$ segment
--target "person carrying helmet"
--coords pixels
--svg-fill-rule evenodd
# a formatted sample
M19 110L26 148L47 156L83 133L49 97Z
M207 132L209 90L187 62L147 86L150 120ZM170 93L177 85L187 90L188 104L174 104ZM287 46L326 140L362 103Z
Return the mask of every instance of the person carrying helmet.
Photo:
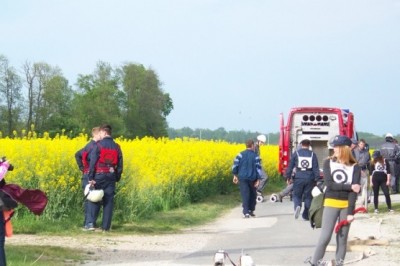
M380 150L380 152L382 156L385 160L388 160L390 168L390 172L394 174L396 171L396 164L398 164L399 163L397 158L396 158L399 154L400 153L398 145L395 144L394 141L393 135L391 133L387 133L385 137L385 142L381 145ZM398 193L397 189L395 185L396 181L394 177L393 180L390 185L393 194Z
M261 167L260 170L260 181L258 186L257 187L257 195L258 195L257 199L262 198L262 193L266 186L269 178L265 170ZM257 140L255 143L255 152L260 159L261 161L260 150L260 146L264 145L266 142L266 136L261 134L257 136Z
M82 149L78 150L75 154L75 158L77 165L79 169L82 173L81 183L82 187L82 190L85 192L85 189L88 184L89 180L88 181L89 165L89 159L88 157L91 151L96 145L97 142L101 140L100 131L100 127L94 127L92 130L92 138ZM88 202L86 198L84 201L84 221L83 230L94 230L95 224L94 227L89 227L87 223L87 218L88 214L87 207ZM83 193L86 195L88 193Z
M111 227L112 216L113 212L116 183L120 181L123 170L123 159L122 152L119 145L115 143L111 135L111 125L104 125L100 127L100 129L102 139L93 148L89 156L89 175L88 173L89 184L98 190L103 190L104 194L103 198L101 202L88 202L88 214L89 212L87 223L89 228L93 227L97 219L97 215L102 205L103 207L103 213L102 228L103 232L109 231Z

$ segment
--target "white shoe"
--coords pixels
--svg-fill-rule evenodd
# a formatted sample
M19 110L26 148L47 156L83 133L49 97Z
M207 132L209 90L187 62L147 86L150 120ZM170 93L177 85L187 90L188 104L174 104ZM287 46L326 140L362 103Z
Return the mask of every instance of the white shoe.
M301 207L299 206L297 206L295 210L294 217L296 219L298 219L300 213Z
M378 208L377 210L376 208L374 211L375 214L378 214L379 212Z

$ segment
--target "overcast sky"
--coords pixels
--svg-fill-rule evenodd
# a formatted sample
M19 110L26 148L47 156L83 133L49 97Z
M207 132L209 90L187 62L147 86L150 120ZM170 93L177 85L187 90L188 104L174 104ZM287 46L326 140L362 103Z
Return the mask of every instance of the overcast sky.
M168 117L169 126L173 128L191 127L198 128L256 131L266 133L279 131L279 114L283 112L286 117L290 108L296 106L323 106L345 108L355 112L356 130L382 135L388 132L400 134L400 0L339 0L333 1L315 0L311 1L301 0L131 0L0 0L0 53L8 58L12 66L20 69L24 61L37 62L42 61L61 68L71 85L75 84L78 74L92 74L98 61L105 61L116 67L126 62L138 63L155 70L163 84L162 89L171 95L175 108Z

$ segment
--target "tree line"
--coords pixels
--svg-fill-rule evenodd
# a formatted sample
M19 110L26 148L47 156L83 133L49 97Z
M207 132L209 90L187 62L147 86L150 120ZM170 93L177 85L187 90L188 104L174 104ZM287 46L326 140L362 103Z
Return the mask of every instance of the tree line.
M183 128L179 129L168 128L168 134L169 138L184 138L184 137L201 139L206 140L223 140L232 143L245 143L246 140L251 139L256 139L257 135L264 134L267 138L267 144L273 145L277 145L279 138L279 133L266 133L254 132L242 130L236 130L228 131L221 127L215 130L207 129L202 129L198 128L196 129L192 129L188 127Z
M228 131L221 127L215 130L205 129L195 128L197 129L192 129L188 127L183 128L179 129L168 128L168 136L171 138L183 138L185 137L202 139L207 140L222 140L233 143L245 143L246 140L251 139L256 139L257 135L264 134L267 138L267 144L274 145L278 145L279 139L279 132L271 133L261 133L256 131L254 132L242 130L238 130ZM378 149L384 141L384 136L380 136L365 132L357 132L358 139L365 139L371 149ZM400 134L393 137L400 141Z
M168 136L168 125L166 119L173 109L173 102L169 94L163 91L159 78L155 71L140 64L126 63L118 67L112 68L108 62L98 62L92 74L79 74L76 83L76 88L72 88L59 67L52 66L44 62L26 62L18 69L10 64L7 57L0 55L0 129L2 136L13 136L34 130L38 134L49 133L53 135L62 132L73 137L81 133L89 133L92 127L105 123L112 125L114 135L130 138L149 136L158 137Z

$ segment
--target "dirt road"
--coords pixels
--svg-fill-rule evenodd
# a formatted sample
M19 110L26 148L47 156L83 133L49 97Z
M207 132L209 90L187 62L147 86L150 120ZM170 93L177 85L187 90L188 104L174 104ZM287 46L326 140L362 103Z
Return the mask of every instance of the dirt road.
M212 265L212 258L215 251L209 248L219 232L228 232L237 238L242 236L245 229L242 225L244 219L239 216L240 208L239 206L213 223L194 228L189 228L178 234L170 234L150 236L146 235L135 235L123 236L112 233L104 234L100 232L92 232L86 235L64 237L52 236L22 235L16 235L6 240L6 245L49 245L76 248L87 251L90 258L84 265L178 265ZM349 239L349 252L346 260L349 265L400 265L400 214L381 213L377 215L373 214L359 214L351 227ZM265 224L266 219L262 217L253 218L250 222L255 230L268 226L275 231L276 222L282 214L277 215L271 214L268 218L269 224ZM289 261L280 263L267 264L271 261L259 258L259 262L255 260L256 265L296 265ZM264 202L258 206L260 212L264 208L269 211L280 203ZM313 249L313 246L307 246L307 252ZM284 215L292 216L291 212ZM203 260L199 261L200 256L203 256ZM329 247L331 252L335 247ZM266 252L260 249L260 254ZM289 207L291 202L287 202Z

